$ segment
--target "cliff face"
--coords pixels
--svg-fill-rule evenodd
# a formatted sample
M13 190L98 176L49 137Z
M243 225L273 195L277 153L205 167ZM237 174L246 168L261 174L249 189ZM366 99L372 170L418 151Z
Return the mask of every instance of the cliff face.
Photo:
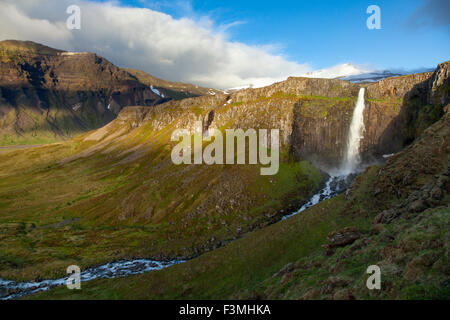
M175 127L192 128L195 120L209 122L205 127L262 128L279 129L283 147L289 149L292 155L298 159L308 159L324 170L339 166L346 148L348 132L357 95L361 86L366 87L365 131L360 150L367 162L380 160L383 154L395 153L412 141L426 128L441 116L448 97L448 83L449 63L442 63L434 73L426 73L390 78L368 85L356 84L341 80L301 78L291 77L284 81L262 88L241 90L228 95L195 86L167 82L135 70L125 71L93 53L69 53L29 42L5 41L0 43L0 144L48 142L101 127L113 120L125 106L154 106L175 99L201 94L205 96L168 102L152 111L140 110L150 114L135 123L148 122L151 114L155 127L165 126L176 120ZM127 110L119 119L126 117ZM150 85L160 91L151 90Z
M134 126L140 126L148 123L155 131L172 124L173 128L186 128L192 131L195 119L208 123L203 127L221 128L225 127L246 129L251 128L280 129L281 145L297 159L306 159L326 170L340 166L346 148L349 128L357 96L361 85L339 80L299 78L289 78L288 80L263 88L242 90L228 95L220 94L169 102L149 110L137 107L125 108L117 119L121 124L128 123ZM396 152L415 139L427 127L442 117L444 105L448 103L448 63L444 63L433 73L425 73L386 79L366 86L365 109L364 115L365 131L361 146L361 151L365 160L369 162L382 159L382 155Z
M325 169L339 166L347 146L347 137L359 87L366 87L364 116L365 128L360 150L364 161L369 163L381 160L383 155L398 152L417 137L429 126L441 117L448 98L448 90L443 89L448 86L448 62L438 66L436 72L423 73L385 79L370 85L353 85L353 89L343 96L337 96L333 99L318 99L305 102L300 100L294 108L294 114L293 133L291 139L291 148L298 157L308 159Z
M362 141L361 150L367 160L378 158L383 154L388 154L398 152L415 139L428 127L443 116L445 106L449 104L449 75L450 63L446 62L439 65L434 73L425 73L386 79L378 82L367 87L365 118L366 132Z

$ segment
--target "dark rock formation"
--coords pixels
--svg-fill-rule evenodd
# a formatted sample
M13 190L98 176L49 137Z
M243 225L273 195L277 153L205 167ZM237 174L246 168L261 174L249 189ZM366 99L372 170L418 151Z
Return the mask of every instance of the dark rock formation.
M365 117L365 124L366 132L361 143L361 151L367 161L378 159L384 154L389 154L397 152L413 141L429 126L441 118L444 113L444 108L450 101L448 89L450 69L450 63L446 62L439 65L434 73L430 72L386 79L367 86Z
M327 238L330 243L328 247L332 248L333 247L342 247L351 244L355 241L361 237L360 233L356 228L348 227L341 230L330 233Z

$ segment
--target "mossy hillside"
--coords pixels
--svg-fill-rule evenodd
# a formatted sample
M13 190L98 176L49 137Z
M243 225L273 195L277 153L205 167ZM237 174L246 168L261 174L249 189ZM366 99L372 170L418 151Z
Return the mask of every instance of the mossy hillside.
M400 217L389 224L373 226L373 220L383 207L374 198L374 192L380 184L379 173L385 168L375 166L370 168L353 182L348 199L343 195L322 202L299 215L254 232L221 248L185 263L159 271L131 277L108 280L96 280L83 284L82 291L74 292L59 288L30 297L40 299L205 299L211 298L270 299L448 299L450 293L445 285L448 259L445 253L448 249L450 214L447 195L437 207ZM362 237L351 245L334 249L330 255L321 246L327 243L326 237L330 232L351 226L357 228ZM382 271L382 290L368 290L365 283L368 276L366 272L367 267L374 264L379 265ZM403 157L421 157L415 153L406 151ZM443 159L441 163L448 163L448 159ZM426 173L419 178L426 179ZM443 170L441 165L435 170ZM398 200L390 205L399 204Z
M75 292L60 288L36 295L30 298L89 299L121 298L134 299L267 298L280 299L448 299L450 293L446 284L448 269L449 220L448 169L449 162L448 123L450 119L447 115L425 131L413 144L389 159L385 165L371 167L355 179L347 193L322 202L291 218L263 229L246 234L243 238L188 262L159 271L120 279L96 280L84 284L81 291ZM396 210L405 205L405 201L419 191L427 197L424 186L435 179L448 182L442 183L442 198L430 202L428 209L408 210L387 223L377 223L379 213L389 208ZM353 227L359 230L361 237L352 244L329 252L321 246L327 244L327 236L331 231L340 230L345 227ZM382 291L368 290L365 284L367 267L374 264L379 265L382 271Z
M349 218L336 216L339 209L343 209L344 202L342 196L331 201L325 201L312 209L308 209L308 214L300 215L251 233L223 247L180 265L171 267L162 271L110 281L104 280L97 280L83 284L83 289L78 292L68 292L62 289L56 289L46 293L33 296L33 298L96 299L110 298L157 299L204 299L239 298L245 295L252 295L254 290L263 279L273 274L289 262L303 256L307 256L323 243L323 239L331 231L351 222Z
M328 257L322 253L318 253L299 260L293 265L290 271L275 277L267 278L255 291L259 293L261 298L272 299L355 299L449 299L450 291L442 283L445 279L445 267L449 262L445 256L446 246L431 245L444 239L448 243L448 230L450 212L448 208L429 209L411 220L403 219L398 223L387 226L380 234L370 236L370 242L358 240L352 247L337 250L332 257ZM366 271L367 267L374 264L379 265L382 269L382 290L367 290L366 285L367 276Z
M259 165L219 166L172 165L170 158L172 144L169 140L174 127L170 125L156 131L149 123L133 128L133 120L124 123L114 122L109 127L111 134L106 134L97 141L88 139L89 133L68 142L5 154L1 158L0 226L5 232L0 248L3 261L0 271L1 278L26 279L56 277L64 274L65 266L73 263L86 267L113 260L135 256L163 258L197 255L243 234L247 231L271 223L280 217L281 211L288 205L301 205L322 182L323 176L309 164L292 162L287 154L282 156L283 162L277 175L272 177L260 177ZM110 139L113 133L128 127L122 134ZM17 229L17 225L27 226Z

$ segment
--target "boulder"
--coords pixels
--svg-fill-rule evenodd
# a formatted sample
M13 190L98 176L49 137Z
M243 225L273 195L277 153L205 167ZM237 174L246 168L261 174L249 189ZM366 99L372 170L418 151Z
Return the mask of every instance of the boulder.
M283 275L284 275L291 272L295 269L295 265L294 263L290 263L285 266L279 271L277 273L273 274L273 277L277 277Z
M408 207L408 211L411 212L420 212L424 211L427 207L426 203L422 200L416 200L412 202L411 202Z
M385 224L389 223L396 218L401 214L400 212L392 208L391 209L385 210L376 216L373 223L376 224Z
M360 233L359 232L356 228L352 227L347 227L342 230L333 232L328 235L328 241L330 242L329 247L342 247L350 244L361 237Z
M321 294L333 294L336 288L343 288L348 286L350 282L347 280L342 278L336 277L329 277L327 281L325 283L321 288Z
M439 187L436 187L431 190L431 197L436 200L440 200L442 197L443 192L442 191Z

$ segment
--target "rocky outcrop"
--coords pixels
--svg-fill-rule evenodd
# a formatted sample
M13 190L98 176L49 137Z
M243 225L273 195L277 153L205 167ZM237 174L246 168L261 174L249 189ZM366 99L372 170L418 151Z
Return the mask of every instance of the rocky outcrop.
M329 234L327 238L329 242L329 243L328 247L332 248L333 247L342 247L351 244L355 241L361 237L360 233L356 228L348 227L342 230L336 231L333 232Z
M449 101L449 83L450 63L446 62L439 65L434 73L422 73L382 80L367 87L365 118L366 131L361 144L361 151L367 160L379 159L384 154L391 154L397 152L422 134L425 129L441 118Z

